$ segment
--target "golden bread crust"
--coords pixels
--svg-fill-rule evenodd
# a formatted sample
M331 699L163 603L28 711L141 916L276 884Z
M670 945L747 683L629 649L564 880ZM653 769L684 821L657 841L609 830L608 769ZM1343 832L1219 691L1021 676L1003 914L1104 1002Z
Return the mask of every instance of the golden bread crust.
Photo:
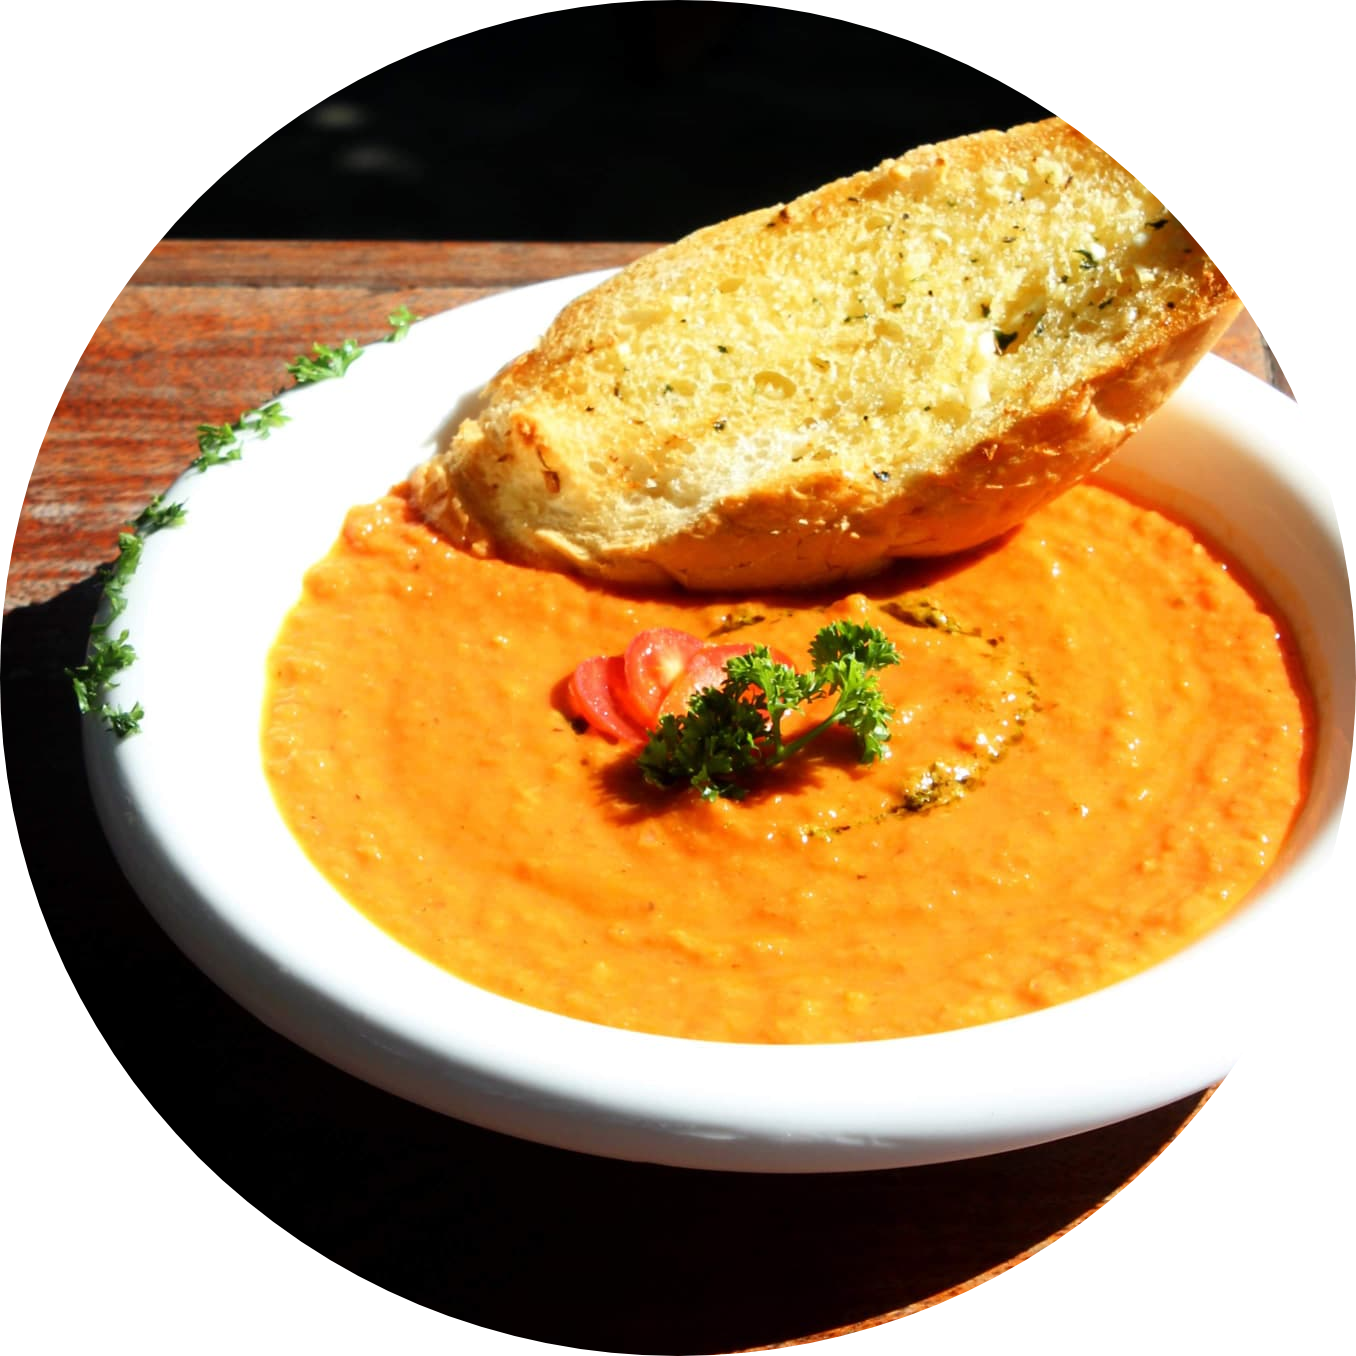
M484 410L411 479L425 517L466 548L625 583L675 583L693 589L796 587L867 575L900 556L931 556L968 548L998 535L1103 462L1161 404L1226 328L1239 306L1226 280L1145 189L1067 124L1054 120L920 149L783 205L721 222L640 260L565 308L538 345L493 378Z

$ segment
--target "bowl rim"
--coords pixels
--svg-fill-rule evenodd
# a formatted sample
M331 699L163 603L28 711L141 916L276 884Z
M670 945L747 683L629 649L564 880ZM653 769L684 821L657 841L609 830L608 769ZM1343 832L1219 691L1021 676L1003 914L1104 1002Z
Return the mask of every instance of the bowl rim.
M1350 764L1352 719L1351 598L1341 541L1315 449L1291 400L1218 358L1207 358L1154 420L1114 458L1105 478L1182 507L1276 593L1294 573L1305 586L1279 601L1295 623L1322 711L1312 790L1279 870L1230 920L1171 959L1099 992L1036 1013L938 1035L823 1046L763 1046L686 1040L604 1027L525 1006L460 981L394 942L339 897L259 800L258 722L192 690L207 645L229 652L212 679L217 693L262 694L261 636L271 640L306 565L324 554L348 505L373 497L439 444L486 378L525 346L566 301L607 275L609 269L496 294L423 321L400 346L368 351L345 379L283 397L294 422L231 466L181 477L167 497L189 504L187 524L147 540L123 618L139 656L119 685L122 700L145 699L144 731L121 742L90 719L83 732L93 801L117 860L154 917L189 958L257 1017L316 1055L395 1094L491 1129L580 1151L693 1167L764 1171L839 1171L939 1162L1034 1144L1113 1122L1201 1090L1223 1078L1263 1013L1256 979L1294 913L1325 892L1324 865L1334 843ZM1185 435L1225 457L1234 489L1229 515L1209 522L1214 499L1193 486L1163 440ZM306 528L284 546L273 539L299 495L308 496ZM247 514L251 559L224 572ZM384 411L397 393L409 401L394 430ZM378 471L364 452L384 437ZM1265 511L1240 498L1247 483Z

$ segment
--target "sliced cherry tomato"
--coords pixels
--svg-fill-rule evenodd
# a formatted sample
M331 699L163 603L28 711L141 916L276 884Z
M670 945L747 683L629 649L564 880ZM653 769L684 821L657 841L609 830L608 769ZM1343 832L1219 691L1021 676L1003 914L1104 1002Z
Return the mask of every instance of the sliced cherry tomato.
M648 738L646 730L631 719L623 708L618 694L626 691L626 672L622 656L599 656L583 661L576 669L568 682L568 691L573 712L602 734L625 744L644 744Z
M754 643L705 645L694 653L681 676L673 683L659 708L658 717L666 715L680 716L686 713L692 696L705 688L722 686L726 678L725 665L730 658L747 653L757 647ZM780 651L771 648L769 652L774 662L791 666L791 661Z
M657 725L660 707L670 689L683 674L693 656L704 648L700 638L674 628L652 628L638 634L627 648L624 659L627 696L624 700L627 714L642 726L652 728Z

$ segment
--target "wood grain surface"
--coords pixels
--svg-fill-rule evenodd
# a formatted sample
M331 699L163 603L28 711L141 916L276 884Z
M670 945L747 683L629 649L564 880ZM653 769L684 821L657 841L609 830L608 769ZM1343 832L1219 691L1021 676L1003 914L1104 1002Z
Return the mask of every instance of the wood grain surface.
M196 424L229 420L286 385L285 363L317 339L370 341L386 334L385 316L401 303L428 315L510 287L627 262L654 247L646 244L227 242L164 241L138 269L93 336L54 414L21 513L6 595L6 610L44 600L80 581L116 552L116 530L194 457ZM1244 313L1217 350L1281 389L1289 389L1253 321Z
M1038 1148L930 1168L788 1177L701 1172L616 1162L520 1142L428 1112L352 1079L275 1036L198 974L155 927L111 859L85 790L78 719L63 669L81 658L98 590L97 567L115 555L117 530L194 457L196 424L230 420L287 384L283 365L315 340L376 339L399 304L426 315L523 283L623 263L651 247L643 244L179 242L163 242L136 272L91 340L55 412L22 508L7 585L0 675L5 751L19 833L38 900L71 980L111 1048L151 1103L212 1170L285 1230L360 1276L442 1313L522 1337L600 1351L719 1352L782 1345L902 1317L1008 1268L1060 1236L1138 1173L1178 1132L1209 1092L1118 1125ZM1289 390L1255 324L1242 315L1218 351L1264 380Z

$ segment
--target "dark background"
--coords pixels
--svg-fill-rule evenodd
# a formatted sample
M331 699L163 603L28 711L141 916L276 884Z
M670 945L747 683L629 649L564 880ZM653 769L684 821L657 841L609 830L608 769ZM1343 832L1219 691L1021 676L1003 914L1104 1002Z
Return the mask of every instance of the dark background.
M114 15L83 19L74 35L57 12L39 12L10 86L16 114L6 175L18 203L8 219L22 241L10 327L43 356L37 401L43 425L102 313L158 239L179 236L231 239L672 240L707 222L779 201L929 141L1058 112L1137 173L1193 229L1243 296L1297 392L1295 343L1309 317L1334 316L1329 264L1341 255L1328 230L1338 207L1328 148L1340 131L1338 54L1296 27L1220 25L1194 10L956 12L902 8L851 21L824 9L748 4L522 6L449 24L430 14L254 11L244 2L225 14L132 28Z
M34 31L11 83L16 111L6 170L18 204L8 217L22 243L10 327L40 354L39 435L94 326L158 239L670 240L721 217L777 202L925 142L1058 112L1143 178L1203 242L1247 303L1297 391L1295 342L1309 316L1332 316L1330 221L1337 210L1327 148L1340 133L1338 56L1303 32L1274 25L1224 30L1198 11L962 11L899 9L852 21L824 9L743 4L516 6L506 19L490 12L449 24L430 14L254 11L244 2L225 14L132 28L114 15L83 19L74 35L55 11L29 15Z
M925 48L843 21L749 4L656 2L600 5L503 24L426 49L350 85L290 123L244 158L187 211L169 234L189 238L604 240L668 240L725 216L775 203L928 141L1047 116L1045 110L996 80Z

